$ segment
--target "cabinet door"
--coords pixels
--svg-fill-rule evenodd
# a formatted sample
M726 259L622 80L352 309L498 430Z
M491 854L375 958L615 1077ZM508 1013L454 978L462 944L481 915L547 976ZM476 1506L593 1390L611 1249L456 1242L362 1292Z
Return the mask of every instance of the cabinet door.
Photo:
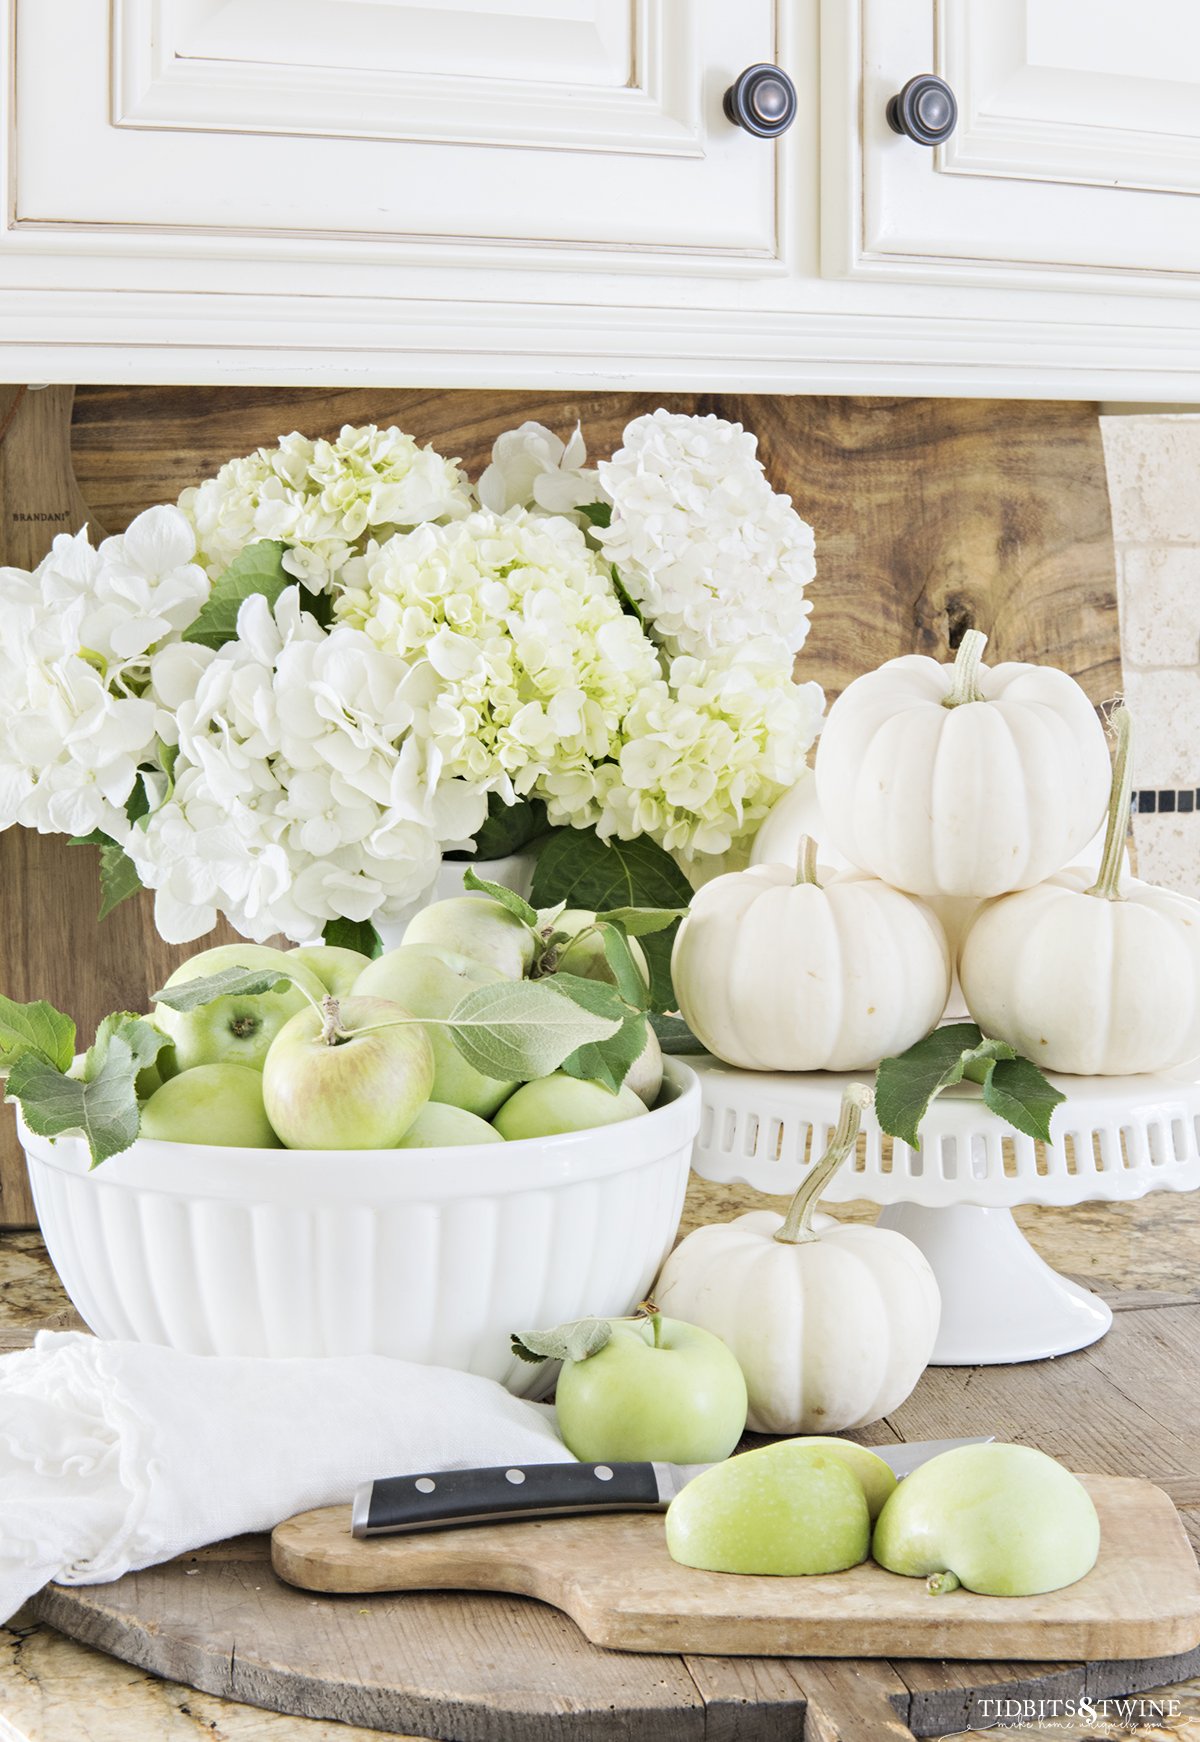
M598 257L618 268L652 257L769 269L777 256L776 148L734 129L721 114L722 91L747 63L775 58L777 0L496 0L98 0L18 0L16 45L15 215L17 227L157 233L200 239L254 237L266 258L303 257L305 238L333 239L375 261L403 244L429 261L511 249Z
M1157 277L1163 290L1200 269L1200 7L1188 0L942 0L862 0L861 8L825 0L826 63L832 102L826 125L827 270L951 283L971 276L1045 283L1047 267L1076 272L1078 284L1105 288L1095 269ZM947 80L957 97L959 119L950 141L932 151L892 132L886 120L887 101L912 75L930 70ZM1194 295L1194 283L1174 285Z

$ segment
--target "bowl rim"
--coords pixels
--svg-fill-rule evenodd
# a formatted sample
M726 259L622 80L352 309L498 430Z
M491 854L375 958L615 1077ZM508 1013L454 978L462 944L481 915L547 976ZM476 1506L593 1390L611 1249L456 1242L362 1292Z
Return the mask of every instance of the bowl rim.
M690 1148L701 1123L701 1093L699 1075L677 1055L664 1058L664 1081L674 1091L668 1099L638 1118L559 1135L481 1144L400 1149L273 1149L193 1144L138 1137L130 1147L93 1169L84 1137L68 1134L53 1139L31 1132L16 1105L17 1132L32 1172L40 1165L72 1176L89 1176L93 1185L109 1188L134 1188L173 1197L226 1199L237 1197L296 1204L320 1199L346 1204L359 1190L378 1199L421 1200L503 1195L622 1173Z

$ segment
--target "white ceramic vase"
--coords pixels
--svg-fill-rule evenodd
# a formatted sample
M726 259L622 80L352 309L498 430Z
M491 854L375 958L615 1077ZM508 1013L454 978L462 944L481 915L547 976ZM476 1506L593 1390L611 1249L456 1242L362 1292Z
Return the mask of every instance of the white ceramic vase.
M435 902L464 894L464 874L470 869L483 879L501 884L528 898L536 862L536 851L525 849L506 857L490 860L467 861L459 859L443 858L436 880L428 895L416 902L399 918L375 923L385 952L401 945L406 927L416 913Z

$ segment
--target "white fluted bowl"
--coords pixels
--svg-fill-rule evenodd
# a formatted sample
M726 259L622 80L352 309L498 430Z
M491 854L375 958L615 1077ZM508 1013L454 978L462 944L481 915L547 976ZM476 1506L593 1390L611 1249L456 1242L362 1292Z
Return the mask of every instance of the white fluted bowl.
M492 1377L523 1396L545 1387L545 1371L516 1361L509 1334L579 1317L627 1313L646 1293L677 1229L701 1107L697 1077L685 1064L668 1059L662 1101L645 1117L573 1134L492 1145L381 1151L292 1151L202 1146L143 1139L93 1171L81 1136L47 1140L31 1133L18 1116L38 1217L51 1259L74 1305L95 1334L223 1355L322 1356L373 1352Z

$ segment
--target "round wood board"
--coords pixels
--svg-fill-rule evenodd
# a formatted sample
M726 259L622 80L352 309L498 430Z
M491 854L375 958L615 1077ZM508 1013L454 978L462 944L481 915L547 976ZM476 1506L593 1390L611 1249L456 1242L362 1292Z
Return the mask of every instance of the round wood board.
M1132 1693L1200 1674L1200 1652L1130 1663L1042 1664L648 1656L596 1648L559 1611L527 1599L472 1593L318 1596L284 1585L271 1571L267 1538L240 1538L100 1587L48 1586L33 1604L38 1617L62 1632L146 1670L213 1694L285 1713L458 1742L688 1742L753 1735L757 1741L871 1742L948 1733L995 1721L984 1702L1004 1698L1102 1699Z

